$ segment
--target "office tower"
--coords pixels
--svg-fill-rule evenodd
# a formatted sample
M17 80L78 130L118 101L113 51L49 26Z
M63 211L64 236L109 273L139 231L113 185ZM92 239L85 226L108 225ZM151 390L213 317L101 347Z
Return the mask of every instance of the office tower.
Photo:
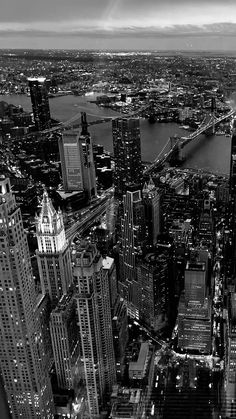
M235 395L236 379L235 369L236 361L236 293L231 293L229 300L229 306L227 324L228 322L227 332L228 330L228 336L225 337L227 340L225 344L226 355L226 359L228 359L228 362L226 362L225 380L226 384L224 387L224 409L222 409L224 413L224 417L231 418L236 417L236 393Z
M112 121L113 147L114 152L115 170L114 177L115 195L121 198L126 191L126 186L135 182L136 184L140 185L142 177L141 150L140 130L138 118L119 118Z
M93 156L93 146L91 136L88 130L88 126L86 118L86 113L82 111L81 116L81 121L82 129L81 134L79 139L80 143L82 159L82 171L83 175L84 189L87 192L89 200L97 195L96 182L95 166Z
M65 192L82 191L83 189L83 179L81 157L81 152L79 139L79 135L77 131L66 131L59 139L59 150L60 154L61 166L63 185Z
M185 298L187 302L193 301L203 305L206 295L206 270L205 263L201 262L191 263L187 262L185 273Z
M46 85L46 80L43 76L39 78L29 78L28 80L30 91L31 100L34 119L36 130L39 131L44 130L50 128L50 111L49 104L48 93Z
M155 245L157 241L157 237L160 233L160 192L155 186L151 178L149 182L144 185L142 192L145 211L146 232L147 240L150 245Z
M116 365L116 372L118 381L123 377L125 369L125 350L127 345L128 339L128 321L126 305L123 298L118 297L115 303L114 307L112 311L112 322L113 338L115 355Z
M205 263L201 262L187 262L185 273L185 294L183 293L180 298L178 310L178 345L180 349L194 350L198 352L209 354L211 351L211 304L206 291L206 274Z
M68 241L66 240L62 214L60 210L57 213L51 202L46 191L43 194L41 213L36 218L36 233L38 244L38 249L36 253L39 270L42 292L44 294L49 294L51 300L52 308L54 308L56 304L63 294L66 294L72 282L72 274L70 250Z
M11 191L9 180L1 176L0 183L0 309L0 368L9 407L13 419L53 418L54 407L50 382L44 361L45 353L42 341L42 334L36 314L36 295L27 240L23 227L20 209L16 206L15 199Z
M93 158L92 141L90 135L87 130L87 125L85 113L82 113L82 131L80 137L77 131L66 131L59 140L59 150L60 154L63 185L65 192L81 191L83 190L86 192L89 200L90 198L97 195L95 169Z
M231 154L230 169L229 190L230 200L230 204L232 215L231 230L232 228L232 270L235 275L236 269L236 120L234 120L233 127L231 142Z
M116 266L113 258L106 256L103 260L103 268L107 273L109 282L110 302L110 306L112 310L114 306L115 305L118 293L117 281Z
M54 360L53 358L53 354L51 338L50 331L49 323L51 310L51 305L50 298L48 294L38 294L37 298L36 309L36 315L39 322L42 334L42 338L44 346L45 353L45 357L44 358L47 371L49 371L53 365Z
M139 300L139 318L150 328L157 330L164 326L167 318L169 307L169 255L163 251L159 252L154 250L147 254L139 260L137 269L138 287L140 293Z
M58 385L61 389L71 389L75 387L76 375L76 371L78 367L80 351L79 350L79 328L77 323L78 321L76 311L76 303L72 289L67 294L63 295L56 307L52 312L50 318L50 327L53 351Z
M112 389L112 385L116 382L116 373L112 331L112 325L110 303L108 270L104 269L102 259L95 245L85 241L74 251L74 275L77 285L77 295L76 295L81 336L87 394L90 418L99 418L99 408L103 404L105 397L109 395Z
M128 190L124 196L123 201L124 216L121 220L121 245L122 243L120 258L120 262L121 280L123 284L122 289L122 293L125 299L131 303L134 307L138 307L138 291L136 279L137 279L136 266L136 260L137 256L141 251L141 247L145 239L145 218L144 207L140 190Z

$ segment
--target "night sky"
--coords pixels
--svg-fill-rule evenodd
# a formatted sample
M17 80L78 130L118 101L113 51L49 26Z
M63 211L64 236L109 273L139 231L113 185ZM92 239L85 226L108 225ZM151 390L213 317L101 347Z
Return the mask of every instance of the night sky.
M38 48L113 49L196 50L236 50L236 0L16 0L2 0L1 4L0 25L0 48Z

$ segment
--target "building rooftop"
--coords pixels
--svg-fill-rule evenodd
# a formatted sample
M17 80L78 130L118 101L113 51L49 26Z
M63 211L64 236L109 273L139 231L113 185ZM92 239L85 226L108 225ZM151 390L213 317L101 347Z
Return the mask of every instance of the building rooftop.
M33 81L31 82L36 81L37 81L41 83L45 82L46 78L44 77L37 77L39 78L34 77L30 77L29 76L28 81Z
M114 262L114 259L107 256L107 257L103 259L102 264L103 262L103 269L105 269L110 270Z
M186 270L195 271L205 271L206 267L205 266L205 262L192 262L188 261L186 266Z

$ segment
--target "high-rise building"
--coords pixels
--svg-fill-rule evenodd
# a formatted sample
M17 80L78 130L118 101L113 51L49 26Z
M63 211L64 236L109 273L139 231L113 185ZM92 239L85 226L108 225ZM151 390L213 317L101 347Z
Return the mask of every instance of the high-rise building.
M112 311L112 323L113 335L114 347L116 363L116 372L118 382L122 378L125 370L125 351L128 340L128 322L127 311L125 302L123 298L118 297Z
M41 293L37 295L36 314L38 320L40 324L40 326L42 333L43 345L44 343L45 356L44 358L47 370L49 371L53 365L54 360L53 358L53 354L49 323L51 310L51 305L50 298L48 294L41 294Z
M42 293L45 294L49 294L51 301L52 307L53 309L63 294L66 294L72 282L72 275L71 258L69 244L66 239L62 213L59 209L58 213L53 206L51 201L46 191L45 191L43 195L41 212L37 218L36 216L36 233L38 244L38 249L36 253L41 283Z
M231 208L232 216L232 250L232 269L234 274L236 271L236 120L234 120L232 135L231 142L231 155L230 168L229 191Z
M160 233L160 192L155 186L151 178L149 184L145 183L142 191L143 199L145 210L146 234L149 244L155 245L157 241L157 237Z
M90 418L96 419L100 417L99 414L100 407L103 403L106 396L109 396L112 390L112 386L116 381L116 376L115 359L113 343L112 328L108 271L103 268L102 258L95 245L85 241L80 244L78 248L74 251L74 274L77 284L77 293L76 297L77 301L81 338L88 402Z
M121 198L127 189L126 185L133 183L140 185L142 177L141 150L139 118L117 118L112 121L113 144L115 167L114 179L115 191L115 195Z
M145 239L145 219L144 206L140 190L128 190L123 199L123 205L124 215L121 221L121 245L122 243L120 259L121 280L123 284L123 289L122 293L125 299L136 307L138 306L138 294L136 264L136 259L138 254L141 250L141 247Z
M137 270L139 297L139 318L149 327L155 330L159 329L165 325L167 318L169 307L169 278L170 274L169 269L169 255L156 250L149 253L139 260Z
M228 362L226 363L226 367L225 376L226 386L224 386L224 409L223 409L225 417L230 418L236 417L236 394L235 396L236 378L235 370L236 362L236 293L231 293L229 300L229 307L228 314L226 318L227 324L227 331L226 338L227 340L225 344L227 353Z
M185 295L183 292L180 298L178 310L178 345L180 349L194 350L200 352L209 354L211 351L211 305L210 300L207 295L206 284L206 274L205 263L201 262L187 262L185 273Z
M95 166L93 156L93 146L91 136L88 130L88 126L86 118L86 113L82 111L81 115L81 119L82 129L81 134L79 139L80 141L80 146L82 151L81 156L82 154L82 162L83 184L83 189L87 192L89 200L97 195L96 182Z
M50 128L50 111L49 104L48 93L46 85L46 80L43 76L39 78L29 78L28 81L29 86L33 113L34 117L34 121L37 132L38 131Z
M97 194L96 187L95 164L94 166L92 143L91 137L87 129L86 113L82 113L82 130L81 135L76 131L66 131L59 140L59 148L60 154L63 185L65 192L81 191L83 190L86 192L89 199Z
M49 378L44 361L45 351L42 340L42 334L36 312L37 300L27 240L24 230L20 209L16 206L15 199L11 191L9 180L2 177L0 181L0 322L1 326L0 333L0 368L9 407L13 419L53 418L54 410L52 392Z
M79 344L79 330L76 309L76 303L72 289L68 294L62 296L56 308L52 312L50 318L50 327L52 343L57 380L59 388L66 389L70 389L74 388L76 379L76 371L78 367L80 351Z
M79 139L79 133L76 131L66 131L59 139L59 150L60 154L61 166L63 185L65 192L82 191L83 189L83 178L81 156L81 151Z

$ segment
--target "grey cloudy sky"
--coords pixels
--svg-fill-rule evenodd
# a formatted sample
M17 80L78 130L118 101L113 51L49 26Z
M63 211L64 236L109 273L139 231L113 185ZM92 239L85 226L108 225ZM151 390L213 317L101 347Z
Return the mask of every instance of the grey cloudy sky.
M0 18L0 48L57 48L130 49L154 49L158 50L173 49L196 49L235 50L236 42L236 0L231 0L2 0Z

